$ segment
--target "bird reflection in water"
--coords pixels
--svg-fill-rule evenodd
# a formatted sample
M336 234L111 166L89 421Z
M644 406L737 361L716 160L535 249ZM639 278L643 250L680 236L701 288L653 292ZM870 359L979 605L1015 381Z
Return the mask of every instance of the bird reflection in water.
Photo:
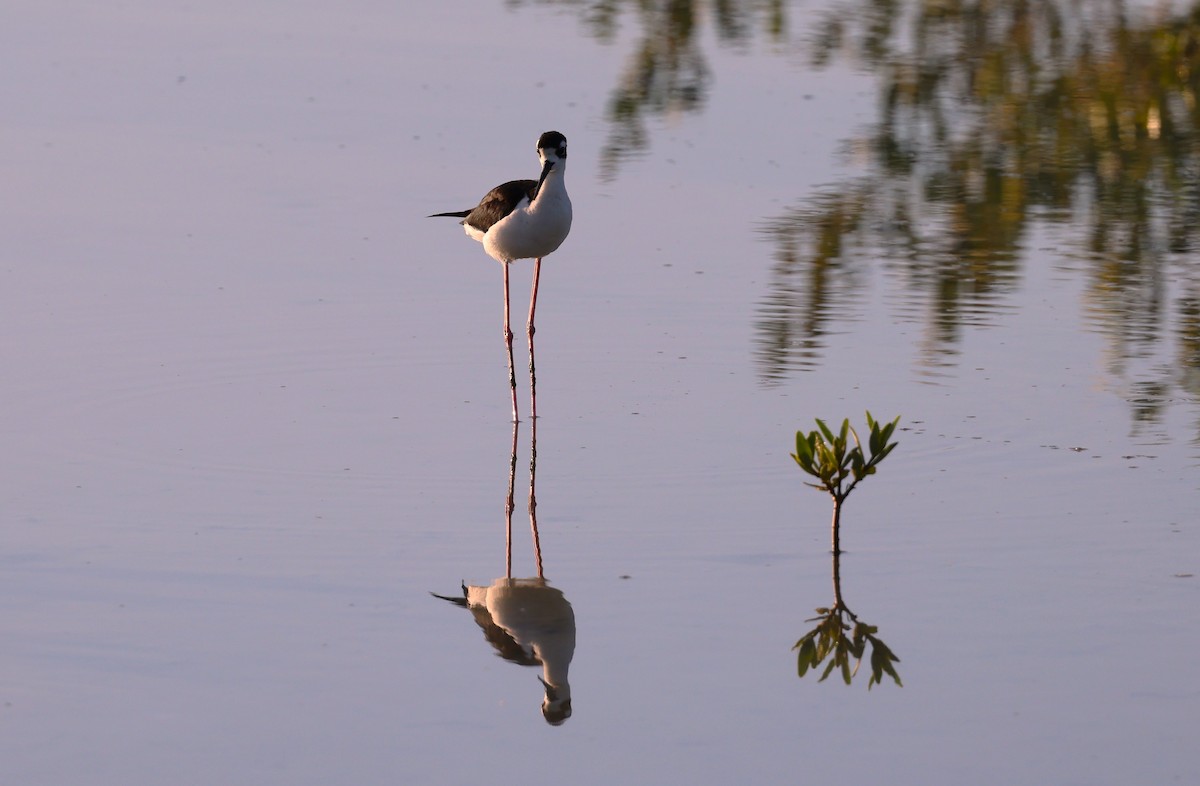
M819 623L792 647L798 652L798 675L802 678L810 669L814 670L824 662L829 660L819 681L824 681L835 669L839 669L844 682L848 685L857 674L868 645L871 649L868 689L881 682L885 674L891 677L897 685L903 687L900 678L893 664L900 660L885 643L876 636L879 628L867 624L848 608L843 598L840 583L840 553L833 552L833 567L834 602L832 607L816 609L818 616L805 621ZM855 660L852 667L851 658Z
M576 629L573 609L561 591L549 585L544 576L536 514L535 480L536 476L536 419L531 427L529 509L532 540L537 576L530 578L512 578L512 521L517 461L518 423L513 424L508 492L505 505L506 537L505 575L484 586L462 584L462 596L432 595L468 609L499 656L520 665L543 667L539 679L544 689L541 713L550 725L559 725L572 715L571 692L568 677L569 667L575 651Z

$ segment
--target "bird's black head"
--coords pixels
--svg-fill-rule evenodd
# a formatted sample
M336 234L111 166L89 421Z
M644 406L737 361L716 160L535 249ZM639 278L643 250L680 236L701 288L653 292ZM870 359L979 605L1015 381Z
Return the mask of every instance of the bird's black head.
M542 134L539 138L537 145L537 149L539 152L544 150L553 151L559 159L565 159L567 156L567 141L564 135L556 131L549 131Z

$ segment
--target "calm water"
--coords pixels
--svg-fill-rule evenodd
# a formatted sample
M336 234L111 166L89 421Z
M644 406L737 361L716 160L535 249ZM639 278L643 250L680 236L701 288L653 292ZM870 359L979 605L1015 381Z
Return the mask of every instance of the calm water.
M9 13L4 24L2 266L4 536L0 550L0 781L7 784L467 783L487 779L585 783L778 783L846 777L895 783L1191 783L1200 778L1194 650L1200 642L1200 189L1200 14L1065 3L921 4L493 4L281 3L132 3L112 7L51 2ZM534 470L540 556L529 534L531 423L510 426L502 344L500 270L453 223L424 215L467 207L500 181L537 175L534 140L551 127L568 135L575 222L569 241L544 263L538 311L539 414ZM898 448L846 503L839 595L896 655L903 686L797 676L794 644L834 600L826 498L807 487L788 454L814 417L862 423L864 410L901 419ZM514 310L523 315L531 265L516 264ZM492 611L447 603L465 583ZM512 577L507 583L505 501L512 493Z

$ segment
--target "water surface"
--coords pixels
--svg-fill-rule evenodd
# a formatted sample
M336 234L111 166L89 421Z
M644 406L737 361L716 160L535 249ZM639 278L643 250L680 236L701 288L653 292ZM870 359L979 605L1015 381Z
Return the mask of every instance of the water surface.
M4 384L3 694L0 781L23 784L465 782L484 777L588 783L775 782L842 777L903 783L1150 783L1194 781L1197 629L1200 293L1196 270L1196 12L1057 3L903 5L519 3L455 7L260 2L246 5L37 6L8 19L5 145ZM536 175L533 141L551 127L568 135L575 224L568 242L544 263L538 310L537 516L543 574L574 615L570 719L549 726L525 627L509 637L437 597L506 577L505 502L514 483L512 577L537 576L527 514L532 428L510 429L501 330L500 270L455 225L424 216L467 207L497 182ZM861 424L864 410L901 420L898 448L846 504L839 574L842 598L898 656L903 685L798 678L792 646L834 599L826 498L808 488L787 453L815 417ZM531 266L514 265L515 310L522 314Z

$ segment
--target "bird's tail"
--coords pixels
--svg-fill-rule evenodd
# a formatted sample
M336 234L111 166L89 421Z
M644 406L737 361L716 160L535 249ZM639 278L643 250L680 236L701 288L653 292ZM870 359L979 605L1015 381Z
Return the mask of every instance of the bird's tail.
M427 217L451 217L464 218L470 214L470 209L465 211L457 212L449 212L433 214Z
M468 606L468 590L464 582L459 582L462 590L462 597L457 597L440 595L436 593L430 592L431 595L437 598L452 602L457 605L465 607Z

